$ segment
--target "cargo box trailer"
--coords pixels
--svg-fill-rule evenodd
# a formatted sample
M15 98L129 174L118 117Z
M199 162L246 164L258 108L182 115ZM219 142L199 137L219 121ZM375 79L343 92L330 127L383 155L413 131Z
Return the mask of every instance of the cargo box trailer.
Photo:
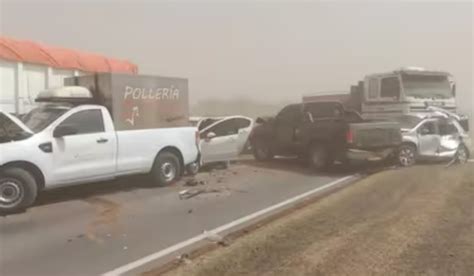
M97 74L65 78L65 86L81 86L90 90L94 96L93 103L105 106L111 114L117 130L143 129L171 127L189 126L189 105L188 80L184 78L153 76L109 73L99 73Z

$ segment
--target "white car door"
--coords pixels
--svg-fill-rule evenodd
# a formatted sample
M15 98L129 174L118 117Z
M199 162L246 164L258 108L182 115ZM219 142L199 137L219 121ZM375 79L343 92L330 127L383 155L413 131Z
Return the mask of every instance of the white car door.
M248 141L249 136L252 130L254 122L253 119L246 117L236 117L235 120L237 122L238 130L237 145L238 153L240 154L244 149Z
M233 118L229 118L217 122L207 127L200 132L201 137L200 141L201 151L201 158L203 163L219 162L231 160L237 158L239 152L237 142L239 135L237 121Z
M87 109L72 114L57 125L53 131L53 136L57 136L58 132L62 131L64 135L60 134L60 137L54 137L52 142L53 148L53 166L54 168L52 184L60 184L73 183L91 180L111 178L115 173L116 159L116 141L115 132L111 130L107 131L104 126L103 114L101 109Z
M439 152L440 156L447 157L454 157L455 154L460 144L462 139L461 134L456 127L453 122L448 121L444 121L439 123L440 140L440 147Z
M435 121L426 122L418 128L419 152L420 156L433 157L437 156L440 146L440 136L438 130L437 125Z

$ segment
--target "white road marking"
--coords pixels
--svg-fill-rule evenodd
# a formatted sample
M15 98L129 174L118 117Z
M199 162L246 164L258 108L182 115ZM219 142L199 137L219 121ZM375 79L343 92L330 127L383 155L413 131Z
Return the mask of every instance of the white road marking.
M309 191L276 204L233 221L209 231L206 232L174 245L137 260L108 272L101 275L106 276L114 276L121 275L146 264L159 259L172 253L205 239L210 233L214 234L218 234L239 225L250 221L280 208L298 201L304 198L325 190L340 183L351 179L355 179L356 175L352 175L341 178L322 186Z
M474 159L469 159L468 162L474 163Z

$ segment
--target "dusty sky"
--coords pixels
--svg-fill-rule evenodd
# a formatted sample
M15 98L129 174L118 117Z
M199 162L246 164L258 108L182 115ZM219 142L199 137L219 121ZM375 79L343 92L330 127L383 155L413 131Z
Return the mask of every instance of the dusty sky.
M382 3L353 1L349 2L331 2L291 3L227 1L201 2L118 1L49 1L1 0L1 31L4 35L101 53L110 56L129 59L138 65L141 73L185 77L189 78L192 101L213 97L231 98L242 96L268 102L300 99L301 94L329 90L346 90L365 74L391 70L409 65L450 71L458 81L458 91L463 97L461 104L464 110L474 110L473 87L473 3L469 1L455 3L407 2L386 1Z

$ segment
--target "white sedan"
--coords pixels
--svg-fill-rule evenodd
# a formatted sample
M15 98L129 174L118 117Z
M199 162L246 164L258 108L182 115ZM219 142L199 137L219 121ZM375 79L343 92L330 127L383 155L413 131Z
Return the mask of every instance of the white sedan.
M206 118L199 121L197 125L200 134L201 164L203 165L211 163L225 162L237 159L239 154L242 152L246 144L254 123L253 119L243 116L227 116L229 117Z

